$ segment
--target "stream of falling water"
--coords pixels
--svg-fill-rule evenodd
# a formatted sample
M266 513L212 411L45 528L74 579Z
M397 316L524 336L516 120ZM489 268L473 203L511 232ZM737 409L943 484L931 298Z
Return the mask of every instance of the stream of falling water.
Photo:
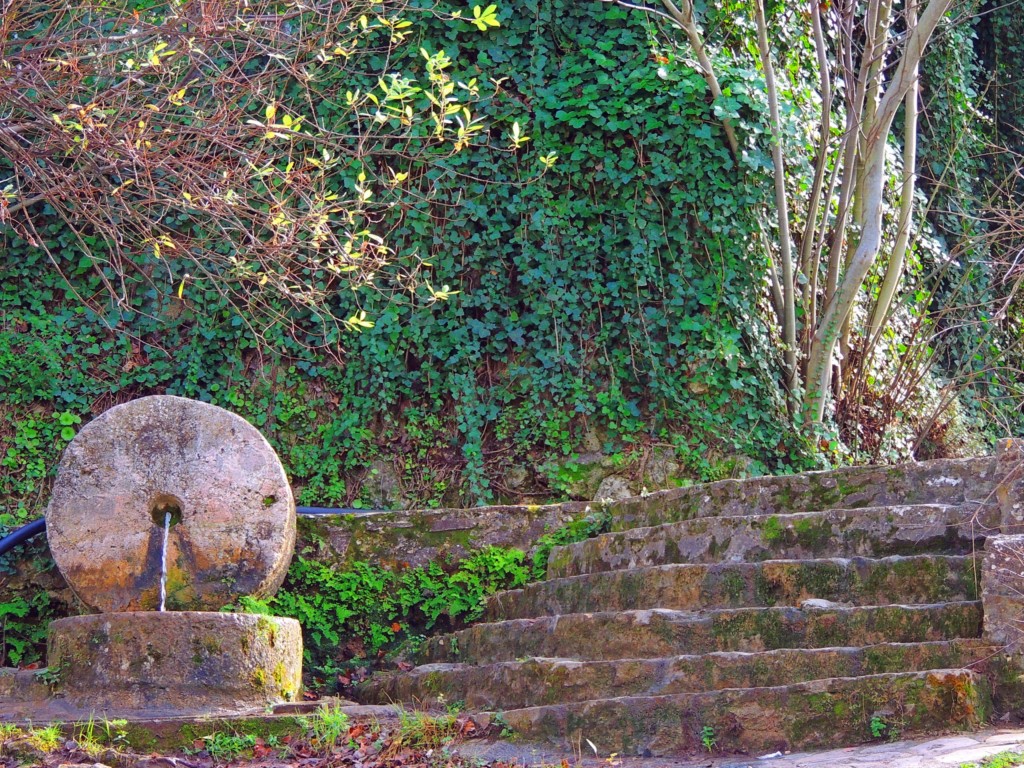
M165 512L165 519L163 533L160 590L160 602L159 611L165 612L167 569L167 553L169 532L171 521L171 511Z

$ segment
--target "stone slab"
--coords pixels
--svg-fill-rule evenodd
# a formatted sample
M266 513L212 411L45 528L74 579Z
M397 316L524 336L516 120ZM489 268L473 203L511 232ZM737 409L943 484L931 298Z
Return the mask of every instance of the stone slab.
M623 569L678 563L747 562L774 559L808 559L824 557L882 557L934 551L965 554L981 548L986 535L1000 525L1001 513L995 504L925 505L839 509L776 515L712 516L606 534L552 549L548 564L548 579Z
M968 667L993 655L997 650L972 639L909 644L880 644L865 648L839 647L815 649L783 649L761 652L718 652L703 655L597 661L534 658L488 664L427 664L408 672L378 672L359 688L360 700L385 703L395 701L416 702L420 706L443 706L446 702L461 701L472 711L497 711L543 705L630 696L662 695L739 688L759 688L786 685L822 678L839 678L882 673Z
M295 508L290 486L280 461L265 438L243 418L211 405L173 396L152 396L115 406L84 427L64 452L46 516L48 541L57 566L80 601L94 610L115 612L158 608L164 517L170 511L172 524L167 543L167 606L179 610L218 609L242 595L269 596L284 579L295 542Z
M740 480L724 480L707 484L661 491L617 502L610 507L613 517L612 530L619 531L642 526L652 526L705 516L766 515L817 511L835 508L852 509L893 505L987 503L993 500L1008 471L1006 461L999 463L994 456L974 459L947 459L890 466L850 467L796 475L759 477Z
M1024 635L1024 535L994 536L987 540L983 559L981 584L984 609L984 633L994 644L1006 646L1008 650L1019 653Z
M595 744L597 753L631 755L696 755L702 749L701 728L713 727L719 749L753 754L830 746L837 742L850 744L872 740L867 725L874 714L899 711L901 727L909 733L977 728L990 711L985 680L967 670L934 670L927 672L812 681L798 685L756 689L730 689L717 692L645 697L627 697L505 711L504 720L520 738L568 747L586 738ZM888 745L872 745L884 753Z
M478 624L452 634L428 638L413 659L419 663L457 663L482 664L533 657L603 660L662 657L723 651L756 652L786 648L814 648L872 645L882 643L912 643L978 637L981 632L981 605L979 600L931 605L892 605L805 611L791 607L724 609L695 612L662 609L574 614Z
M59 619L50 625L48 677L56 695L76 708L89 707L109 718L141 713L170 715L179 712L204 712L212 714L253 710L297 698L301 685L302 645L300 625L293 619L247 614L200 612L134 612L97 614Z
M602 572L532 583L522 588L497 593L488 598L486 616L490 620L525 618L547 615L655 608L695 610L723 607L799 605L816 598L847 605L915 604L976 599L976 567L974 557L923 554L880 558L834 558L811 560L773 560L749 563L675 564Z

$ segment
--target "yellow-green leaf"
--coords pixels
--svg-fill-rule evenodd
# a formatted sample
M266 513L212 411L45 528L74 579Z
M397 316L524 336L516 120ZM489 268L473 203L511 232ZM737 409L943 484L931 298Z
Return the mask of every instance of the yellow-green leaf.
M484 32L490 27L499 27L500 23L497 18L497 6L493 4L485 7L475 6L471 9L474 17L472 23L476 26L479 31Z

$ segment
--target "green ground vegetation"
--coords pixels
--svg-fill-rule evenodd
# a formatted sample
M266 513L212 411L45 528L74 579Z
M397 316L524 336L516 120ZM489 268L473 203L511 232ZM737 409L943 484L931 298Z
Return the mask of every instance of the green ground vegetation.
M260 287L227 269L182 281L191 264L180 249L141 247L114 264L108 233L83 230L42 203L30 207L32 235L21 219L0 223L0 526L7 529L40 514L59 454L82 424L115 403L151 392L204 399L240 413L263 430L280 453L302 503L319 505L454 504L558 494L585 437L595 436L602 450L641 462L652 444L670 448L690 480L713 479L731 471L786 472L846 461L982 449L996 431L992 415L1015 419L1013 382L1001 377L1004 341L1014 339L1017 313L964 315L943 344L922 349L898 334L886 336L890 361L866 371L818 431L789 424L778 342L764 317L767 262L754 214L772 202L762 77L755 62L734 53L750 23L739 8L708 9L707 29L717 30L726 99L711 105L704 78L646 17L608 3L524 0L496 4L492 24L453 19L455 8L431 16L429 0L415 0L408 13L412 37L386 52L369 44L352 55L361 65L323 75L326 98L305 122L347 121L343 93L376 84L351 72L389 69L427 79L433 66L420 52L446 52L451 83L477 82L483 94L473 108L487 128L455 155L418 155L404 171L414 188L395 193L379 178L380 220L394 258L379 270L393 284L415 253L427 300L325 282L315 308L294 308L278 294L257 293L260 310L237 300L239 286ZM980 193L987 109L1004 135L1013 128L1016 86L1004 82L1019 54L1012 3L945 30L925 68L930 118L922 134L922 173L943 214L921 223L901 308L907 322L956 306L989 307L1003 276L996 255L972 249L953 191ZM772 23L780 25L779 56L791 67L793 108L814 84L799 66L808 52L797 18L773 7ZM951 393L924 375L908 391L902 378L915 352L966 389L933 423L930 408ZM214 241L209 221L190 208L165 220L169 231L199 244ZM722 135L723 114L742 127L749 151L740 163L731 157ZM369 158L327 180L325 193L347 195L358 173L372 173ZM274 118L298 110L288 77L280 78ZM136 9L143 22L161 23L167 7L148 0ZM401 491L386 498L374 490L383 466ZM0 151L0 182L19 173L10 151ZM322 319L358 317L372 318L353 329L325 325ZM797 110L788 151L803 153ZM267 121L265 100L249 108L255 122ZM284 175L289 155L282 147L271 165ZM964 256L946 265L942 255L959 247ZM539 176L540 157L558 160ZM525 481L512 488L505 479L518 472ZM943 269L938 288L924 278Z

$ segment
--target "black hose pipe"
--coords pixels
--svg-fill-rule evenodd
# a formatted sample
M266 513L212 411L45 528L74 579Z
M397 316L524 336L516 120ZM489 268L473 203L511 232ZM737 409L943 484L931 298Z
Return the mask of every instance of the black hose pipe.
M25 542L31 538L45 531L45 518L40 518L16 530L0 540L0 557L15 547ZM345 508L296 507L297 514L305 516L316 516L346 514L353 515L361 515L372 514L381 510L373 510Z
M40 518L26 525L21 528L16 530L0 540L0 556L2 556L15 547L25 542L31 538L45 530L45 518Z
M308 516L341 515L354 515L359 516L378 513L385 510L355 509L357 508L333 508L305 507L301 506L296 508L297 515Z

